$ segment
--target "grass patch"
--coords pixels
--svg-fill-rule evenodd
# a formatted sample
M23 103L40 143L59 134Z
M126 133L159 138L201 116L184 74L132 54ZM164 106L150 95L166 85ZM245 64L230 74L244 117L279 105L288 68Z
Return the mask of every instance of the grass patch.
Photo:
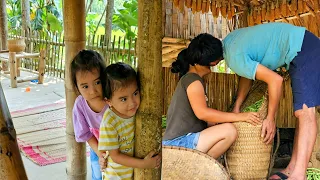
M166 127L166 118L167 120L166 115L162 115L162 128L165 129Z

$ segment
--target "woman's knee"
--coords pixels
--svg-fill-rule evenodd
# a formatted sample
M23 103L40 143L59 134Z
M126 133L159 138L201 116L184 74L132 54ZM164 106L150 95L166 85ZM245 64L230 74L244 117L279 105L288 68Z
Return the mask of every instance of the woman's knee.
M225 123L225 127L226 131L227 134L226 134L229 139L230 137L230 140L235 141L238 135L238 133L236 127L235 128L234 124L230 123Z

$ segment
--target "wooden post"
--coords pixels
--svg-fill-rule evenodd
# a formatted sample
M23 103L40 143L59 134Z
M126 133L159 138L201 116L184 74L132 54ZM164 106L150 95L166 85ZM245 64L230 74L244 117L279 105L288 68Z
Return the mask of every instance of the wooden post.
M43 84L45 71L45 51L43 50L40 51L39 65L38 69L39 75L38 84Z
M16 69L16 73L17 77L20 77L20 68L19 70L21 59L20 58L16 58L15 69Z
M11 88L17 88L17 81L16 66L16 53L14 52L9 52L9 56L10 70L10 76L11 84Z
M67 166L66 173L67 171L68 180L85 180L87 172L86 161L86 143L77 143L75 140L73 125L72 114L72 110L76 96L72 83L70 72L70 66L73 58L80 50L85 49L85 0L64 0L63 12L64 26L64 30L65 36L64 36L66 52L65 59L65 73L66 71L65 80L66 102L66 130L67 152Z
M162 138L161 129L161 121L163 101L162 61L162 55L161 51L162 47L162 0L138 0L139 17L138 24L138 39L137 52L139 61L138 66L138 71L141 82L141 97L142 99L140 107L136 116L135 147L135 157L144 158L150 151L158 149L161 145ZM160 169L134 169L134 179L138 180L142 179L149 180L160 180L161 176Z
M7 21L6 4L6 0L0 0L0 50L7 50L7 42L8 32ZM3 71L7 71L8 69L8 62L4 61L3 60L1 66Z
M0 82L0 143L0 179L11 180L27 180L27 176L24 167L19 150L16 137L16 134L5 98L2 87Z

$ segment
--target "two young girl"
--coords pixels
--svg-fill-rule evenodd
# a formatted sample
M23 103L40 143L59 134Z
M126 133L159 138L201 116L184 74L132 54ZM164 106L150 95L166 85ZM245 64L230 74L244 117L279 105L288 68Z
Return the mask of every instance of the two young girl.
M161 159L161 155L153 156L154 152L149 153L144 159L133 158L134 138L134 116L140 104L139 83L136 73L133 68L126 64L122 63L110 64L106 69L103 59L97 52L89 50L83 50L75 57L71 65L71 75L74 86L80 95L77 98L73 110L73 118L76 142L87 142L91 148L90 154L92 173L92 179L132 179L133 172L133 168L154 168L160 166ZM104 160L106 150L110 152L107 161L107 166L105 166L106 160ZM100 170L100 165L104 170L102 178Z
M177 59L172 65L172 73L179 73L180 78L169 107L167 115L167 127L163 139L163 145L179 146L198 150L211 156L216 159L223 154L233 143L236 139L237 135L236 127L230 122L245 121L254 125L261 123L257 113L231 113L219 111L208 107L203 77L211 72L210 66L215 66L222 60L222 46L221 41L211 36L207 37L202 34L192 40L187 49L180 52Z

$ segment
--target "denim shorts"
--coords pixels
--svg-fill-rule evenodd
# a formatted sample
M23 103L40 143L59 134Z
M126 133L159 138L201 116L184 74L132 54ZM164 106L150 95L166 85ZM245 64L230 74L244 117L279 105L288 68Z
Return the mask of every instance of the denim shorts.
M169 140L166 140L162 141L162 144L168 146L176 146L183 147L191 149L196 149L198 143L200 132L196 132L198 133L189 133L185 135Z

